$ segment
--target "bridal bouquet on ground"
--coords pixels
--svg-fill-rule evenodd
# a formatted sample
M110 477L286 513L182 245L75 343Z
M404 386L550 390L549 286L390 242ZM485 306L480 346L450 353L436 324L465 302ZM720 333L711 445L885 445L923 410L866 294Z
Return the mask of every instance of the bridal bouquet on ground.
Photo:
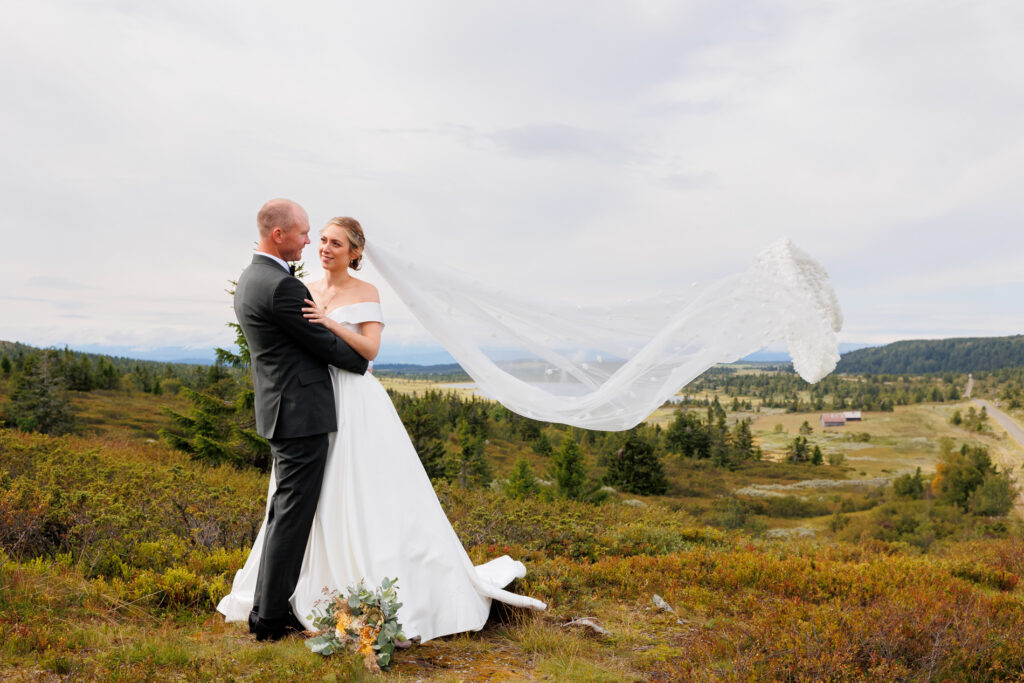
M384 578L380 586L371 592L361 580L358 585L347 587L347 599L336 593L329 594L323 605L313 608L313 614L307 617L320 632L306 641L306 645L315 653L327 656L346 649L363 655L366 668L376 673L390 666L397 642L404 645L405 637L397 617L398 609L403 605L397 599L397 579Z

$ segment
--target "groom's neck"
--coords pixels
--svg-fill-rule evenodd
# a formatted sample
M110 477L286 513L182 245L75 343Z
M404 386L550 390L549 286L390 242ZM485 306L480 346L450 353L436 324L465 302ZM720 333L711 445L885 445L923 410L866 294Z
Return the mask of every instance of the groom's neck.
M266 254L271 255L282 260L286 260L281 255L276 245L271 241L260 240L257 245L257 251Z

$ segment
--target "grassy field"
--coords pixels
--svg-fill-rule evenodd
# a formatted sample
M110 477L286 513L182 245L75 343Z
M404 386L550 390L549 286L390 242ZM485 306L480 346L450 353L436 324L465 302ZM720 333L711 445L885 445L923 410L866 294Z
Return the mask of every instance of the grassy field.
M1021 462L1021 450L994 425L991 434L969 432L948 423L952 411L967 404L923 404L872 414L843 428L821 429L818 413L730 413L730 420L748 416L767 458L728 469L669 456L663 459L671 490L664 497L613 493L600 505L539 497L515 501L490 488L468 490L440 481L436 486L440 500L474 563L507 553L526 562L529 574L511 587L549 603L543 614L495 607L484 631L438 639L400 652L390 674L367 675L353 656L312 656L299 639L260 645L239 624L225 624L212 609L243 562L262 515L267 478L257 472L202 465L154 440L164 406L185 410L181 398L121 392L95 392L73 396L81 417L78 435L56 438L0 430L0 552L0 680L386 680L488 681L1020 680L1024 675L1024 590L1017 585L1024 568L1024 540L1014 519L953 520L964 528L924 545L848 533L875 524L876 512L895 503L884 482L916 467L933 472L941 438L987 446L999 462ZM493 438L484 449L499 480L524 456L542 477L550 461L519 443ZM779 460L805 420L814 428L808 439L828 453L844 453L842 465L795 465ZM386 380L385 385L403 393L445 388L434 382ZM608 630L604 636L570 623L588 616ZM674 412L661 409L651 420L667 426ZM672 607L671 613L654 605L656 593ZM601 475L600 465L588 462L591 478Z
M843 453L844 461L851 469L851 476L890 479L919 467L926 474L934 473L939 456L941 439L948 438L956 444L968 443L986 446L996 465L1015 474L1024 466L1024 449L992 420L990 429L980 433L952 425L949 420L955 410L965 414L971 404L967 401L956 404L924 404L909 406L898 406L891 412L864 412L862 422L851 422L843 427L820 427L820 413L763 415L756 420L752 427L764 450L773 457L782 457L788 444L798 433L801 424L806 420L815 429L808 438L809 442L820 445L824 453Z
M465 399L475 395L475 389L462 385L423 379L410 379L399 377L384 377L379 379L385 388L404 394L411 394L416 393L420 395L430 391L452 392Z

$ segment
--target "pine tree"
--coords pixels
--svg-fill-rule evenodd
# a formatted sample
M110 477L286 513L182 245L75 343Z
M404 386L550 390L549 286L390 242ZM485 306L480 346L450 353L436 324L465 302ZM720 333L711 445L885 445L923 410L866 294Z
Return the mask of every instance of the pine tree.
M732 443L734 454L734 459L738 461L743 461L751 459L759 459L761 456L759 449L754 443L753 435L750 428L750 419L743 419L736 422L732 431Z
M668 451L686 457L705 458L710 457L710 447L708 434L698 415L684 410L680 410L666 432L665 441L665 446Z
M62 353L62 363L68 389L75 391L91 391L94 387L94 371L89 357L84 354L73 352L66 346Z
M269 444L251 428L247 418L252 414L251 408L242 411L238 403L183 387L183 392L192 404L191 414L186 416L166 408L162 411L169 416L175 424L177 430L161 429L158 434L174 447L191 454L194 459L213 464L231 463L235 465L256 467L264 471L269 470L271 462Z
M541 431L542 423L528 418L519 418L516 423L519 434L524 441L531 442L539 438L542 433Z
M459 423L457 430L457 439L459 450L449 461L449 477L457 481L462 487L467 488L488 483L492 479L489 464L484 456L484 438L478 434L466 419L462 418Z
M807 462L809 458L808 447L808 443L806 437L801 436L797 436L790 445L789 452L787 458L790 462L797 463Z
M174 429L160 429L158 434L173 447L188 453L195 459L212 464L227 464L255 467L263 471L270 469L272 459L268 442L255 432L254 393L239 388L218 357L218 362L204 372L204 392L182 387L181 391L192 405L190 415L184 415L165 407L161 410L173 420ZM165 380L147 378L156 388Z
M540 489L539 485L528 462L524 459L520 458L517 462L513 471L504 489L506 495L511 498L522 499L536 495Z
M552 456L553 449L549 439L542 431L538 437L531 442L531 449L537 454L546 457Z
M561 446L553 455L550 471L550 475L554 480L559 494L567 498L576 499L581 498L584 492L585 475L584 462L584 455L576 440L567 434L563 439Z
M0 371L3 375L8 376L12 373L12 362L5 352L0 360Z
M661 464L652 444L641 437L636 427L629 432L623 445L611 460L604 481L620 490L640 494L649 494L653 495L664 494L668 489L668 483Z
M914 474L906 473L895 478L892 483L893 492L896 496L901 498L918 499L922 498L924 494L924 482L920 467L917 467Z
M185 416L167 408L162 409L175 423L177 431L162 429L158 433L173 447L191 454L193 458L213 464L227 463L255 467L266 472L271 468L272 458L269 443L255 431L255 397L250 369L251 356L242 328L237 322L226 323L235 333L236 352L221 348L215 349L217 360L199 379L204 392L183 388L183 392L192 404L191 415ZM161 381L154 378L153 383L159 393ZM237 379L228 368L241 370ZM236 282L226 291L233 296Z
M114 365L110 359L105 356L101 356L97 364L96 370L94 374L94 388L109 390L115 389L120 385L121 374Z
M21 369L15 376L7 410L7 420L23 431L34 431L56 435L68 433L74 428L74 417L67 393L66 383L58 351L50 350L30 354L24 358Z
M715 424L709 425L708 434L710 445L710 455L712 463L720 467L731 468L733 464L732 459L732 446L728 429L724 418L720 418Z
M415 449L428 476L433 479L445 477L446 471L444 459L445 453L444 443L441 439L440 427L436 418L427 408L427 400L413 397L401 415L402 421L407 430Z

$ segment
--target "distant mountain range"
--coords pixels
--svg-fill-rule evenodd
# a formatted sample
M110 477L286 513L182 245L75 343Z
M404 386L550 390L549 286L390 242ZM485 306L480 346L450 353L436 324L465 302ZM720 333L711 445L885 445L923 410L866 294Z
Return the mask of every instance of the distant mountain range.
M775 350L765 349L746 356L740 360L748 362L790 362L793 360L787 350ZM857 350L871 347L873 345L868 344L854 343L840 343L838 346L841 355Z
M170 346L144 349L128 346L113 346L93 344L75 346L72 350L115 357L120 357L141 360L188 364L211 365L215 362L216 356L213 349L201 349Z
M216 356L213 349L202 349L170 346L153 348L89 344L73 346L72 350L88 353L117 357L151 361L206 365L214 364ZM412 372L415 367L421 372L432 366L442 367L456 364L454 359L444 348L427 346L389 346L386 341L375 364L382 368L405 368ZM791 362L791 357L787 351L765 349L749 355L741 360L748 362ZM866 348L866 344L845 343L838 346L841 354L857 349ZM430 370L434 372L449 372L445 370Z
M104 355L145 360L197 364L212 364L215 360L214 349L200 349L181 347L163 347L144 349L127 346L111 346L90 344L74 346L73 350ZM378 364L399 365L417 365L421 366L444 365L455 363L454 358L441 347L389 347L385 344L382 349ZM787 351L766 349L754 353L740 360L750 362L791 362L791 357ZM844 343L839 345L840 354L844 354L852 350L865 348L871 345L852 343Z
M840 344L841 359L836 369L838 373L915 374L942 372L977 372L1024 365L1024 335L1000 337L981 337L900 341L881 346L850 343ZM460 368L446 351L438 347L390 347L384 346L375 366L399 374L425 374L448 375L460 372ZM125 346L82 345L74 347L75 351L149 361L210 365L215 361L214 351L171 346L152 349L142 349ZM761 350L742 359L747 362L791 362L791 356L785 350ZM18 348L27 350L33 347L10 342L0 342L0 350L13 351Z

